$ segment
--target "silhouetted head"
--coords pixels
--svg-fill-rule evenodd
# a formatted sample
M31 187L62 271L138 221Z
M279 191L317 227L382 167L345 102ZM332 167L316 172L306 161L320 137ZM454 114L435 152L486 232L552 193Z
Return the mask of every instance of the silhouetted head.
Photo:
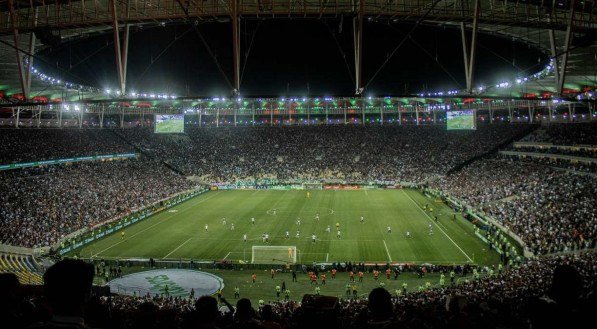
M94 270L93 265L77 260L66 259L60 261L49 268L44 275L44 288L46 296L53 310L55 315L78 316L82 315L84 306L90 296L92 283L94 275Z
M569 265L561 265L556 267L553 274L553 278L550 293L550 297L554 299L559 304L568 304L572 303L579 298L584 282L583 278L575 268Z
M393 313L393 306L390 293L384 288L379 287L372 290L369 295L368 300L368 308L372 315L379 317L390 317Z
M203 323L211 323L216 321L218 314L218 306L217 301L214 297L208 296L202 296L196 301L195 305L197 316L199 321Z
M238 301L236 305L236 314L237 319L242 320L244 320L249 319L253 317L255 311L252 307L251 302L248 298L243 298L239 300Z

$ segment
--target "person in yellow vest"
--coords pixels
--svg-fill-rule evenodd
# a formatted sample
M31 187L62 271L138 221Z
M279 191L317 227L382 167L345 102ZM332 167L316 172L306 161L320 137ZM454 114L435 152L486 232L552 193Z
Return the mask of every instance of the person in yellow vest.
M276 285L275 289L276 295L276 296L279 300L281 292L281 288L280 285Z

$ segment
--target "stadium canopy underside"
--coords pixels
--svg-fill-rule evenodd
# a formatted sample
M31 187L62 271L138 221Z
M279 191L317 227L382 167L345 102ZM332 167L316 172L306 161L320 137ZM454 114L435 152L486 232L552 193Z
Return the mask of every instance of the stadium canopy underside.
M116 0L9 0L0 2L0 90L1 102L106 100L116 98L93 86L82 86L54 79L32 69L37 58L31 56L51 43L113 32L116 43L114 59L120 86L119 94L135 99L139 96L127 94L126 85L128 30L131 26L204 22L210 21L233 24L231 39L233 46L234 74L232 95L242 94L239 78L240 60L240 36L238 26L242 20L264 19L344 17L353 20L355 39L355 94L363 96L360 55L368 49L362 49L362 21L367 20L406 22L458 29L462 32L464 63L462 68L467 78L466 89L405 96L441 98L490 97L504 99L548 99L557 98L594 99L594 91L597 85L597 7L594 0L516 0L512 1L492 0L327 0L314 1L294 0L210 0L192 1L174 0L130 1ZM539 49L552 59L552 63L539 75L519 78L491 86L478 86L473 82L477 32L490 34L521 41Z

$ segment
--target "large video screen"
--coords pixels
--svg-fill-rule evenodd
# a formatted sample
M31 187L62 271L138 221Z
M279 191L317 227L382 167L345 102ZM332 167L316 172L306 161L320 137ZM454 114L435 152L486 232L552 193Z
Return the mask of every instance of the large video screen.
M472 130L476 129L476 119L475 110L460 110L456 111L446 111L447 119L447 130Z
M157 114L155 116L155 126L154 133L184 133L184 114L167 115Z

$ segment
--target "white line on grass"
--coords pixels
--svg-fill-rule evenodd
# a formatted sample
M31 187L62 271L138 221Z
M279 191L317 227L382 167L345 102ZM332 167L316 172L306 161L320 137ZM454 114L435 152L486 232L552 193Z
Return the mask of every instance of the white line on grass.
M230 252L229 251L223 259L223 260L227 260L225 259L232 253Z
M91 257L96 257L100 254L124 242L153 227L165 222L168 219L191 209L194 209L194 206L210 199L221 193L222 192L217 192L211 196L200 201L193 205L188 208L176 213L172 213L172 215L168 216L162 220L132 235L128 238L115 243L108 247L95 254L96 255Z
M416 208L420 210L425 215L428 220L432 223L450 240L466 257L469 261L469 262L473 262L473 261L463 249L436 223L435 222L423 209L421 209L419 205L403 190L402 191L408 198L411 202L415 204Z
M391 257L386 243L385 240L382 240L387 254L389 259L389 262L392 262L392 258Z
M326 262L329 262L329 253L326 253Z
M188 239L173 250L161 259L165 259L179 249L184 245L189 242L189 241L193 239L191 238Z

